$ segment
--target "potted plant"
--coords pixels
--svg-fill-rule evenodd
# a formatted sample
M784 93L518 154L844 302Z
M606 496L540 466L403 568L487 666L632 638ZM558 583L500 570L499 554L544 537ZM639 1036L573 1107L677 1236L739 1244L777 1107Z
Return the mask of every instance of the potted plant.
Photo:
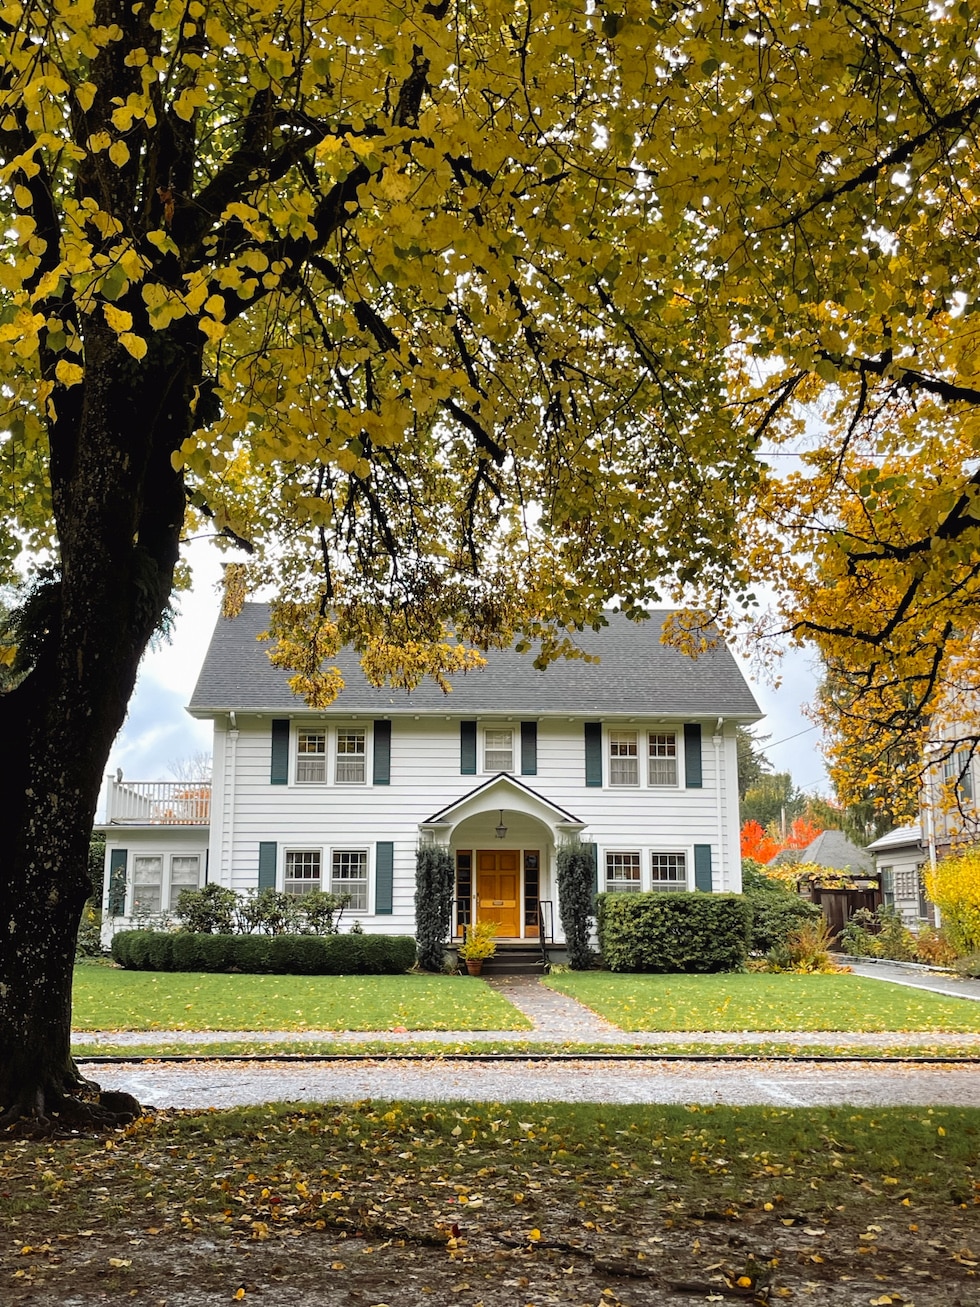
M484 960L493 956L496 948L497 923L490 921L482 921L465 926L464 942L458 947L458 957L466 962L469 975L480 975Z

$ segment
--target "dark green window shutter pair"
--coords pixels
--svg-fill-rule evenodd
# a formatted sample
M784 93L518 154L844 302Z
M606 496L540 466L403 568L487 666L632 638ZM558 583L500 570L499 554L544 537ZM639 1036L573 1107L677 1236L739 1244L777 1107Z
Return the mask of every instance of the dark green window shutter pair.
M393 843L389 841L377 843L376 850L376 897L375 912L381 915L391 915L393 911ZM258 868L258 889L274 888L276 884L277 860L277 843L273 841L261 841L259 845Z
M461 720L460 725L460 775L476 775L478 770L477 745L477 720ZM537 721L522 721L520 725L521 775L537 775Z
M602 724L598 721L584 722L585 766L585 783L587 787L602 787L603 781ZM701 726L695 722L684 725L685 759L685 784L687 788L703 788L701 740Z
M111 850L109 865L109 881L107 911L110 916L120 916L124 914L125 910L127 883L127 870L128 850L116 848Z
M274 719L271 724L271 765L270 782L274 785L288 784L290 724L289 719ZM391 722L386 720L374 721L373 738L373 785L390 785Z

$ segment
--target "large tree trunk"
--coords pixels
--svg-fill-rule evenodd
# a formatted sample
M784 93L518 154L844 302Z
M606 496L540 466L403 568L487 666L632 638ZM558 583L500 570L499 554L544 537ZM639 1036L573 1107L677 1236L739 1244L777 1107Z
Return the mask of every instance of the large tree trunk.
M123 722L143 651L168 609L184 511L183 483L170 458L191 430L194 387L199 382L201 351L192 329L158 335L140 364L128 356L107 327L95 322L86 331L86 383L69 391L51 428L52 497L61 550L57 576L36 595L30 627L31 671L16 689L0 699L0 787L6 816L0 859L0 1124L27 1118L42 1127L109 1123L119 1117L79 1076L70 1055L71 986L77 928L87 892L87 849L109 751Z

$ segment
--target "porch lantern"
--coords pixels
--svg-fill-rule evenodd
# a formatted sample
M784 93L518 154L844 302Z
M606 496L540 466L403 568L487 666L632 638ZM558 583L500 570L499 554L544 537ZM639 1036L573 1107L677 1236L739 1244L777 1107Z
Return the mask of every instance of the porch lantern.
M495 828L495 834L497 838L502 840L506 837L508 828L503 822L503 814L501 809L500 811L500 817L498 825Z

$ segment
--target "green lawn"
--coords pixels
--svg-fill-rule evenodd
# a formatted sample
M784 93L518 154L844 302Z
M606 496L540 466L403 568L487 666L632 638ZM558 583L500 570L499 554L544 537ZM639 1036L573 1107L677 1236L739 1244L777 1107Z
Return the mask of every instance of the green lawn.
M73 1028L77 1030L329 1030L389 1030L397 1026L410 1030L527 1030L531 1023L484 982L467 977L410 975L396 976L299 976L140 972L81 965L74 972Z
M625 1031L941 1031L962 1033L980 1031L980 1002L954 998L847 974L807 975L729 974L706 976L627 975L591 972L554 975L546 981L553 989L573 997Z

